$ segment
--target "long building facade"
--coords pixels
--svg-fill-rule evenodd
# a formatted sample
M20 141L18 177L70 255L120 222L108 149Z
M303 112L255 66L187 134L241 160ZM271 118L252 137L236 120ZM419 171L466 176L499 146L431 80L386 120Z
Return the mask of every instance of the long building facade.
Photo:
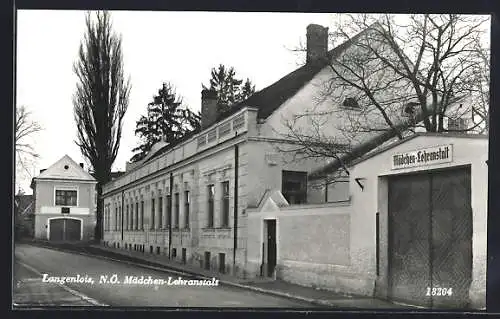
M383 241L381 221L384 217L376 199L384 195L385 189L375 191L374 182L384 166L377 160L353 166L353 161L384 147L392 145L397 138L392 130L378 134L358 134L357 138L346 137L344 125L349 117L355 116L370 122L377 122L381 118L360 116L364 110L351 104L333 105L328 100L318 99L323 85L333 78L327 62L352 49L350 41L327 51L328 29L312 24L307 29L307 62L301 67L232 108L231 113L217 114L217 98L212 91L202 90L202 127L174 145L158 142L142 161L128 165L125 174L104 185L104 245L153 254L203 268L247 278L264 276L345 293L380 297L396 300L388 283L386 252L387 246ZM294 128L307 134L312 130L311 119L298 115L323 110L321 135L332 140L331 146L350 150L336 160L303 157L289 138L289 123L294 122ZM474 260L470 292L465 286L459 291L463 296L451 306L471 304L475 308L482 308L485 302L483 290L484 266L484 238L474 241ZM474 236L485 236L484 206L477 205L474 223L477 227ZM481 169L473 171L473 179L483 182L487 166L474 164ZM422 295L408 293L404 301L414 304L420 303ZM483 155L487 157L485 142L478 142ZM485 199L474 192L474 203ZM431 137L426 137L430 148L435 146ZM399 237L407 234L401 229L395 228ZM360 33L351 40L361 41ZM434 301L430 299L424 303L432 306ZM396 115L393 123L400 123ZM353 99L347 95L346 102Z
M243 275L246 262L246 208L256 207L267 190L279 187L289 179L290 183L305 182L304 165L316 168L320 164L312 161L304 164L287 163L272 150L276 141L258 135L257 110L246 107L222 121L210 126L180 144L166 150L156 147L144 161L121 177L106 185L104 189L104 244L119 248L135 250L166 256L172 259L225 273ZM300 196L306 196L306 190L300 195L300 189L293 188L297 194L290 194L300 201Z

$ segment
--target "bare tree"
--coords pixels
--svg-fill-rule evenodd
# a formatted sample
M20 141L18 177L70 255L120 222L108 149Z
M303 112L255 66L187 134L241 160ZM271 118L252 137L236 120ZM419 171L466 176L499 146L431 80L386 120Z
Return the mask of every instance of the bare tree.
M476 131L487 126L488 111L489 51L484 44L484 33L488 28L487 17L450 14L444 15L416 14L403 16L395 15L340 14L331 35L335 46L342 42L349 43L339 54L328 55L323 62L332 75L318 86L318 93L312 107L283 120L286 131L283 135L294 144L280 151L295 152L305 157L327 157L338 159L349 153L356 144L375 140L379 143L384 142L374 136L401 139L416 129L432 132L458 131L463 132ZM471 119L472 113L476 115L472 124L453 129L445 124L461 119Z
M30 139L35 134L41 131L42 127L37 122L32 119L32 113L23 105L16 108L15 143L16 167L16 184L24 176L32 178L31 170L35 160L39 158L39 154L35 150Z
M96 14L94 22L88 12L86 16L86 33L80 47L78 60L74 65L74 71L79 78L73 100L75 121L77 125L77 143L83 155L91 163L97 182L97 220L95 232L95 240L99 241L101 237L103 203L101 198L103 185L111 180L111 168L119 150L123 118L128 107L130 87L130 81L124 77L121 37L113 32L109 12L101 11Z

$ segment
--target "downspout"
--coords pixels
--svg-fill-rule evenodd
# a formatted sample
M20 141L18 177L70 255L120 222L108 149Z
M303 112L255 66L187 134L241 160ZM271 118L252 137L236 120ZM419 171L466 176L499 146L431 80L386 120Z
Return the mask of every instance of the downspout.
M328 178L325 178L325 203L328 203L328 186L329 186L328 182Z
M167 213L169 217L169 223L168 227L169 231L169 239L168 243L169 247L168 252L168 258L171 259L171 249L172 243L171 245L172 239L172 208L173 198L172 200L173 192L173 184L174 180L173 178L173 174L171 171L170 176L170 185L169 194L170 192L169 201L169 210Z
M238 231L237 233L238 227L238 189L239 155L239 146L235 144L235 168L234 173L235 171L234 193L234 204L233 227L233 237L234 235L233 244L233 270L235 270L236 264L237 237Z
M120 208L121 220L121 239L123 242L124 238L124 190L122 190L122 204Z

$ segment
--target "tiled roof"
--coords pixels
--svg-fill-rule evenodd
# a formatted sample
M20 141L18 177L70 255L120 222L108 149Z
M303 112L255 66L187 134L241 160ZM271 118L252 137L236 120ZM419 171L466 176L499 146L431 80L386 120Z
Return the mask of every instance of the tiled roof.
M255 93L247 99L237 104L232 106L230 111L223 114L219 117L218 121L220 121L244 107L253 107L258 109L258 118L264 119L271 115L276 110L285 102L292 97L306 84L314 78L322 69L326 67L333 58L337 57L345 51L353 41L355 41L369 29L364 30L349 40L341 44L328 52L328 58L316 63L305 64L282 78L271 85Z

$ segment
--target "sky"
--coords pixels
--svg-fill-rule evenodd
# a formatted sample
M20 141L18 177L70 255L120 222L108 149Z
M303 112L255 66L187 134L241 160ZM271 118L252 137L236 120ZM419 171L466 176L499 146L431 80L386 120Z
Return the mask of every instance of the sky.
M221 63L233 67L240 78L250 78L259 90L273 83L299 66L305 59L304 53L293 52L305 39L307 25L313 23L327 26L332 23L332 14L292 13L166 12L111 11L113 30L122 35L122 46L124 61L124 72L130 76L132 86L128 110L124 119L120 149L112 170L125 170L125 164L133 154L131 150L137 146L138 138L134 134L135 124L154 95L165 81L171 82L187 106L196 111L201 107L201 83L208 83L211 69ZM17 15L16 82L16 105L24 105L32 114L32 119L38 122L44 129L31 139L39 156L29 175L38 175L40 169L46 169L66 154L79 163L87 163L76 145L76 128L73 116L72 97L75 91L76 77L72 71L85 30L85 11L18 10ZM16 180L16 191L20 187L29 195L31 176L26 174Z
M124 119L119 152L112 169L123 170L139 140L134 133L136 121L145 113L147 105L164 82L171 82L188 107L199 112L201 105L201 83L208 84L211 69L221 64L234 67L238 76L243 79L250 78L258 91L275 82L305 62L305 53L292 51L305 42L306 26L312 23L332 27L336 18L331 13L266 13L200 12L111 11L113 30L122 35L122 47L125 73L130 77L132 85L128 109ZM38 175L40 169L45 169L67 154L78 163L85 163L85 168L89 167L76 144L76 126L74 121L72 99L77 83L73 68L85 30L85 11L43 10L17 10L16 49L16 105L24 105L32 114L32 118L42 126L43 130L32 137L31 142L40 156L33 164L30 173L16 179L16 192L19 187L27 194L31 193L30 185L31 177Z

